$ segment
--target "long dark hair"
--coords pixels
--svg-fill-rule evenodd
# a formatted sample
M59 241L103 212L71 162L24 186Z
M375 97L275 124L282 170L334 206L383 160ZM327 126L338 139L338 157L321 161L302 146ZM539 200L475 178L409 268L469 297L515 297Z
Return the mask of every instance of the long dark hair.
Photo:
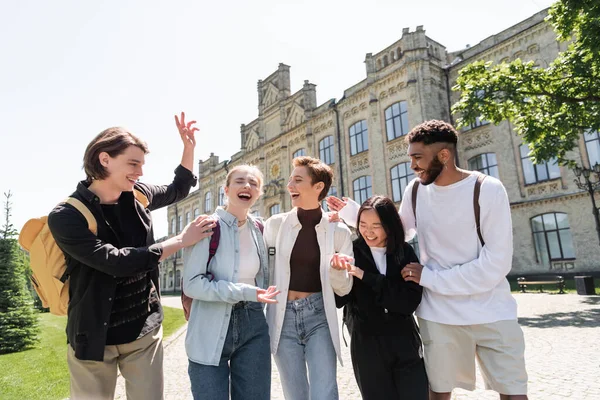
M364 202L360 208L357 221L357 229L359 238L364 241L360 231L361 214L366 210L375 210L380 218L382 226L387 235L386 246L386 254L395 256L397 262L401 262L404 257L405 232L398 212L392 200L385 196L377 195L371 197Z

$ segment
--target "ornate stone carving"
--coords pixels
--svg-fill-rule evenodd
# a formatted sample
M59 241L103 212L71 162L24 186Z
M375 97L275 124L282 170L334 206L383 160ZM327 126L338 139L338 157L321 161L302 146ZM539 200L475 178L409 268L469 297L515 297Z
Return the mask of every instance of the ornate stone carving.
M533 185L527 187L527 195L529 196L544 195L559 192L561 191L560 179Z
M472 130L466 132L462 134L461 140L465 143L465 149L466 151L475 149L483 147L493 143L493 136L489 128L484 127L482 128L476 128Z
M351 159L351 172L354 173L369 169L369 162L368 155L363 155L361 156L356 156L352 158Z
M392 160L398 159L402 157L407 156L407 151L408 145L406 142L404 137L401 137L391 143L393 144L388 144L387 147L389 158Z
M276 162L275 162L271 165L270 172L270 176L272 179L276 179L279 178L281 170L279 164Z

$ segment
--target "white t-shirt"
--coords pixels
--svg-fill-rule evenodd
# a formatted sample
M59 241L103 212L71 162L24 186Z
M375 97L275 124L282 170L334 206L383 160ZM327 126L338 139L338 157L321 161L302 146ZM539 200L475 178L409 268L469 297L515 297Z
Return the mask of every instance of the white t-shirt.
M387 267L386 247L370 247L371 252L378 270L382 275L386 275Z
M244 283L255 286L256 285L255 278L259 271L260 267L260 261L257 248L252 236L252 234L248 226L248 221L239 228L240 254L240 268L238 276L238 283Z
M408 240L418 233L421 263L424 267L420 283L424 288L422 301L416 313L420 318L436 322L453 325L465 325L489 323L504 320L516 320L517 308L506 277L512 267L513 243L510 204L504 187L499 180L489 176L483 181L479 198L481 230L486 245L482 248L477 235L473 205L473 197L476 175L472 175L447 187L434 184L419 186L417 198L417 222L416 227L412 204L412 189L415 179L406 188L400 208L400 214ZM350 224L355 223L359 206L353 201L340 211L340 217Z

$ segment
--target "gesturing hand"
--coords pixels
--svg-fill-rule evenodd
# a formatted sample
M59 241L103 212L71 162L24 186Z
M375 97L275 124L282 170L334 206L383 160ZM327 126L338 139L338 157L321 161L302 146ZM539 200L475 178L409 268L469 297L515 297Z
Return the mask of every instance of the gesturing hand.
M343 197L345 198L340 199L334 196L327 196L326 200L329 210L333 211L338 212L347 205L347 198Z
M188 247L193 245L203 239L212 235L212 228L215 226L216 222L212 217L205 215L201 215L186 226L181 233L181 241L184 247Z
M261 288L257 289L257 301L263 303L274 304L278 302L276 298L275 298L279 293L280 295L280 291L276 289L276 286L269 286L266 290Z
M196 144L195 135L194 137L195 132L199 130L198 128L191 126L197 122L195 121L191 121L186 124L185 121L185 113L181 112L180 120L177 115L174 116L177 127L180 135L185 147L189 147L194 148Z
M345 270L350 271L350 267L352 262L354 262L353 258L349 256L344 254L337 253L333 255L333 256L330 263L331 267L337 270Z

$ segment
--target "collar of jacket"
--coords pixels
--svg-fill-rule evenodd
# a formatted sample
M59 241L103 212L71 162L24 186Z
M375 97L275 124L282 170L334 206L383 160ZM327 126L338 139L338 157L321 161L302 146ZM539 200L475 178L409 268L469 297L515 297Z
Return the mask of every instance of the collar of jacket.
M354 246L355 258L359 253L368 263L368 268L364 268L360 266L361 269L369 271L374 271L379 272L376 265L373 255L370 248L367 244L363 238L360 237L353 242ZM391 265L390 261L390 256L386 254L386 261L388 265Z
M76 190L78 194L82 196L84 200L94 207L99 208L101 203L99 197L91 191L89 189L90 183L84 180L79 182ZM130 199L133 201L133 192L122 192L120 197L119 197L118 201L120 204L123 200Z
M215 211L215 212L219 218L220 221L222 221L226 224L231 227L235 225L237 226L238 218L233 215L224 209L223 207L219 206Z
M301 227L301 224L298 218L297 213L298 209L295 207L289 212L289 216L292 227L296 228L297 227ZM322 227L329 223L329 214L326 212L321 208L322 216L320 222L316 225Z

